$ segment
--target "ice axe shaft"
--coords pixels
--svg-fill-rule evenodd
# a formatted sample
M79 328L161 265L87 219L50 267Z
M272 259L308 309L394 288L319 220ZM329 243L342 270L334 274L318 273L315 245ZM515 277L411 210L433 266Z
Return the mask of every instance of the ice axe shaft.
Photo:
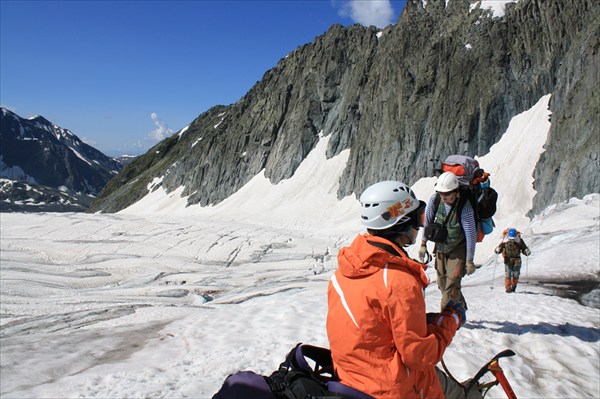
M488 366L490 370L494 375L504 390L506 394L509 399L518 399L515 393L507 379L504 374L498 362L496 360Z

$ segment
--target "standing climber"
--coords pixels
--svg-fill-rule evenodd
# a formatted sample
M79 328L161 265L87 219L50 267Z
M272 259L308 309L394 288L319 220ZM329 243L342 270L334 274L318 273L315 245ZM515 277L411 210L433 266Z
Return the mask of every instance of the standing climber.
M506 230L506 239L501 242L495 250L496 255L501 253L504 259L505 269L505 292L510 293L515 292L520 275L521 263L521 253L528 257L531 253L521 236L521 233L514 228L510 228Z
M442 310L450 300L467 303L461 291L461 281L465 274L473 274L477 268L474 263L475 247L477 240L477 232L474 211L469 201L461 197L458 178L451 172L446 172L439 176L435 188L436 194L432 195L426 207L425 232L419 252L419 258L423 261L427 254L426 240L434 241L435 267L437 274L437 284L442 294L441 303ZM438 196L442 199L436 209L435 203Z

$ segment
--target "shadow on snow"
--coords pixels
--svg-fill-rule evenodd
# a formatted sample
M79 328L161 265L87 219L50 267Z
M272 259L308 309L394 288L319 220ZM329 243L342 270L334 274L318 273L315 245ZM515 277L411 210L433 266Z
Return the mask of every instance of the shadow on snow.
M521 335L529 333L546 335L571 336L586 342L596 342L600 341L600 329L593 327L587 327L579 326L568 323L560 325L556 325L548 323L528 324L523 325L506 321L483 321L467 322L464 327L468 329L487 329L495 332Z

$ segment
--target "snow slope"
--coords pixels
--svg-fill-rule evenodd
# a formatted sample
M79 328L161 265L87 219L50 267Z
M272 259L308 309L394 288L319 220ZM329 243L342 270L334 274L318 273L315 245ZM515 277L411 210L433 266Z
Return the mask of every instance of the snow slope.
M243 368L266 374L274 370L297 341L327 346L325 327L327 283L336 266L336 252L362 230L358 220L358 202L352 196L338 202L335 195L338 181L348 157L347 151L328 161L324 156L328 138L324 136L293 178L272 187L261 174L225 202L209 208L185 207L185 198L159 189L119 214L0 214L0 311L0 395L4 398L105 398L180 397L211 398L227 375ZM549 127L547 107L549 95L530 110L514 118L502 140L478 160L492 175L492 184L501 194L495 232L478 245L476 259L483 267L462 281L469 307L467 324L460 329L443 359L457 379L468 379L492 354L509 347L518 355L500 362L519 398L600 398L600 314L598 302L600 195L594 194L551 206L531 221L526 217L533 195L531 173L542 150ZM521 283L515 294L504 294L502 265L492 251L502 228L518 226L533 253L523 264ZM440 295L434 282L425 290L428 311L438 311ZM412 185L422 200L432 194L434 179L424 178ZM597 288L584 299L566 298L565 287L582 287ZM497 386L487 396L491 398L506 397ZM430 278L435 282L435 270L429 269ZM415 256L416 246L408 251Z

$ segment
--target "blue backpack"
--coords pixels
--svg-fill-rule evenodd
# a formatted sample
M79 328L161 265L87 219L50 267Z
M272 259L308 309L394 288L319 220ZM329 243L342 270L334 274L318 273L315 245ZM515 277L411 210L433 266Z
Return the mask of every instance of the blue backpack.
M373 397L341 383L333 376L333 365L330 350L325 348L309 345L298 344L288 354L277 370L268 376L257 374L252 371L239 371L227 377L219 391L211 399L349 399L374 399ZM309 362L314 363L314 367L310 366Z

